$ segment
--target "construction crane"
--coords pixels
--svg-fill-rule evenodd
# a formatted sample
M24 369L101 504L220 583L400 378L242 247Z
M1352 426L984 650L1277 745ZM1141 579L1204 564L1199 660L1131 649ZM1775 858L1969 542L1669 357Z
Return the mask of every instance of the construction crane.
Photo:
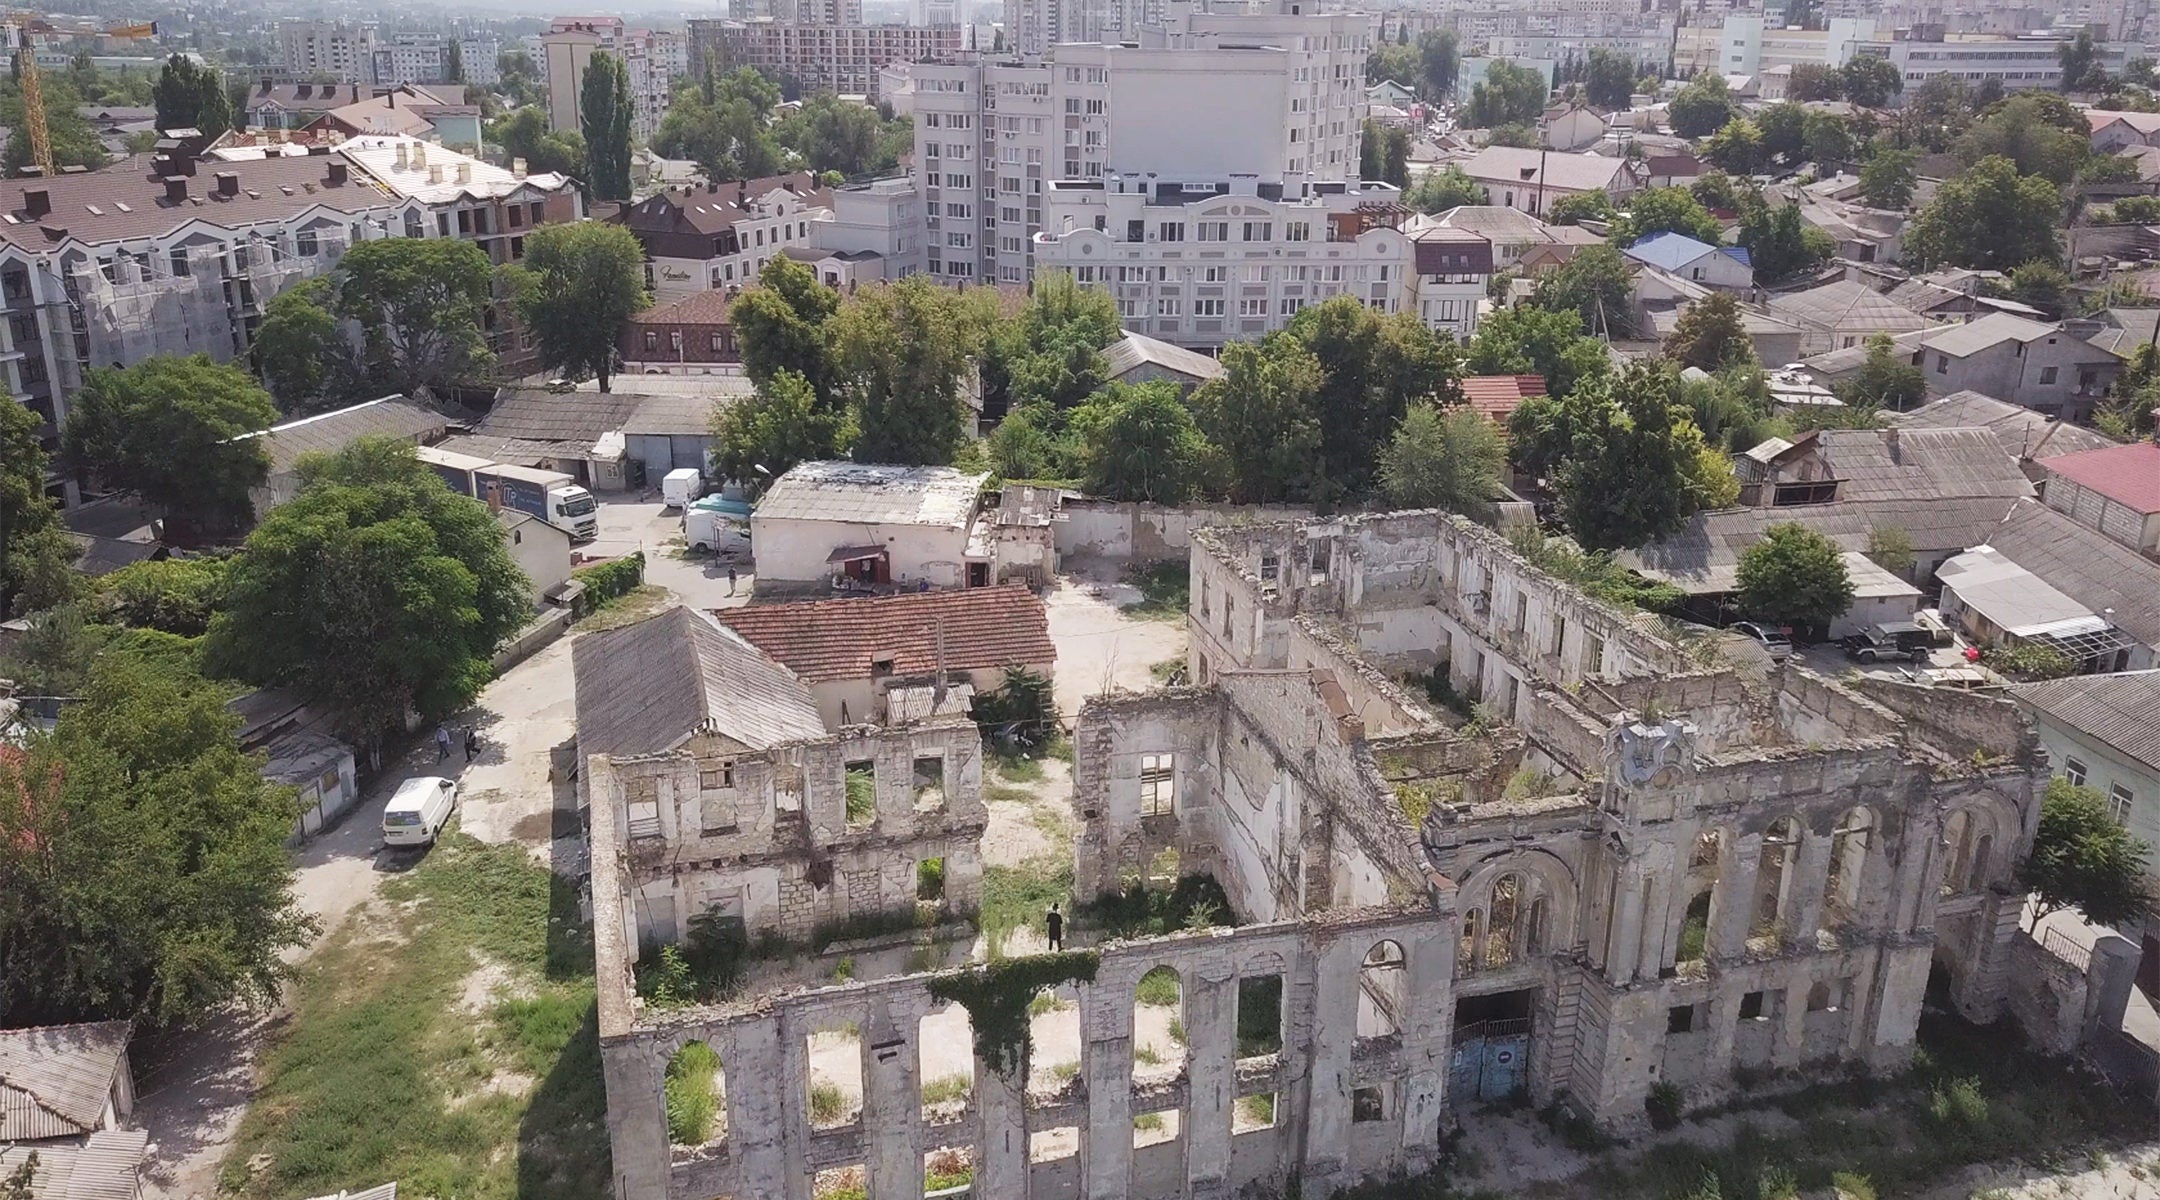
M30 14L10 13L1 19L15 44L17 74L24 107L24 124L31 148L31 159L44 175L49 177L58 174L52 152L39 72L32 38L33 26L43 26L43 32L53 32L53 28L41 18ZM156 22L133 22L95 31L103 36L131 38L155 37L157 30Z

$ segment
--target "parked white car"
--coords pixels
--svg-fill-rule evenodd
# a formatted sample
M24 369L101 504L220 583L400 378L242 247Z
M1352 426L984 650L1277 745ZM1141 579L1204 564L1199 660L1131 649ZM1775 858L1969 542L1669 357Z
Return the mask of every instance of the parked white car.
M457 798L457 785L448 778L423 776L410 779L402 783L386 806L382 823L384 843L390 846L425 846L433 844L454 810Z

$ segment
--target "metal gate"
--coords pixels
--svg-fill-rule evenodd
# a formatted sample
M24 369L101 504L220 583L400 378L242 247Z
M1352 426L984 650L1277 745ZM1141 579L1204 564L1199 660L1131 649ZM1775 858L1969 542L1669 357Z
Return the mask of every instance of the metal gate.
M1526 1018L1487 1021L1459 1027L1454 1032L1449 1097L1456 1102L1475 1100L1493 1101L1507 1099L1528 1085L1527 1060L1532 1022Z

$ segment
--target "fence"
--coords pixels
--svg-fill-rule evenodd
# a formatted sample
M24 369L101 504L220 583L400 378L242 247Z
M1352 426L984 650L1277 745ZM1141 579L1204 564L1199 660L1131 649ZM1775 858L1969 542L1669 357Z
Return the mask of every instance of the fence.
M2091 959L2091 947L2078 942L2059 928L2050 928L2043 931L2039 941L2041 948L2050 954L2081 973L2089 971Z

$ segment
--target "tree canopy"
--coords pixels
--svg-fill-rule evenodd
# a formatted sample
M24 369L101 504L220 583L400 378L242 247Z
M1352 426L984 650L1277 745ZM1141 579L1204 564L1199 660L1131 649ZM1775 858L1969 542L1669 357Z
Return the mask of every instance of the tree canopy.
M26 405L12 402L0 404L0 617L42 609L65 602L81 590L81 578L73 569L79 550L58 519L56 506L46 493L49 460L39 437L41 424L38 415Z
M1859 54L1847 61L1841 72L1842 89L1846 100L1865 108L1880 108L1888 104L1891 97L1902 91L1903 78L1896 66L1879 55Z
M1234 342L1223 348L1224 377L1203 385L1192 398L1198 424L1219 454L1228 495L1236 503L1264 503L1303 498L1314 482L1323 449L1317 402L1325 374L1312 352L1296 338L1274 337L1257 343Z
M625 62L607 51L593 51L581 85L579 110L580 124L586 150L590 184L597 199L627 201L631 198L630 169L634 112Z
M1526 402L1511 419L1510 429L1518 443L1518 464L1525 453L1553 475L1566 527L1581 545L1592 550L1633 548L1676 532L1696 510L1731 504L1739 492L1728 459L1707 444L1684 404L1677 369L1667 363L1639 362L1616 374L1604 374L1583 382L1563 399Z
M1633 276L1626 258L1610 245L1591 245L1580 248L1567 262L1540 277L1532 294L1531 304L1558 312L1572 312L1580 318L1583 328L1609 338L1624 338L1633 334Z
M63 437L67 458L160 509L179 537L213 533L244 525L253 512L250 491L266 481L270 460L260 438L247 437L275 424L279 413L267 393L241 368L198 356L155 356L129 368L95 368L87 373L84 387L74 398Z
M1906 361L1896 353L1894 341L1888 333L1877 332L1868 337L1863 365L1851 376L1832 385L1833 394L1847 406L1902 411L1919 404L1925 397L1925 377L1920 369Z
M225 707L228 691L168 662L110 651L97 659L81 702L66 708L51 735L33 735L21 753L0 754L0 877L0 1008L15 1026L120 1018L167 1026L199 1021L231 1002L270 1003L290 971L281 954L306 944L314 926L292 897L293 868L284 846L299 811L291 789L264 780L259 761L238 745L239 718Z
M1470 375L1537 374L1543 376L1550 396L1566 396L1585 380L1606 374L1613 368L1605 344L1585 334L1580 314L1573 310L1555 310L1533 305L1500 310L1481 322L1468 351L1465 370Z
M1714 373L1730 366L1756 364L1758 359L1744 325L1739 305L1730 293L1718 291L1698 300L1684 311L1664 347L1666 354L1684 366L1691 366Z
M226 580L226 606L212 620L206 654L218 672L265 686L295 686L321 698L347 736L368 745L412 712L436 721L469 703L489 677L495 646L526 623L532 609L526 579L507 551L503 527L485 506L455 493L404 444L369 437L333 455L302 460L303 489L295 499L271 511L249 538Z
M328 409L354 397L364 382L357 353L330 306L335 303L334 284L330 277L316 277L286 289L271 299L250 346L257 368L283 414L295 416Z
M339 260L337 314L360 324L370 373L410 396L423 388L442 388L481 374L492 360L481 329L481 315L493 298L494 269L485 251L472 242L451 238L386 238L357 243Z
M855 439L855 429L845 409L821 401L807 378L783 366L760 381L751 397L717 402L712 420L714 465L723 477L740 481L754 498L798 463L840 458Z
M1743 215L1737 242L1747 249L1757 281L1766 284L1782 282L1815 269L1835 255L1837 245L1826 232L1804 221L1798 205L1789 203L1773 207L1763 204L1751 204Z
M1316 400L1322 442L1321 480L1326 488L1313 498L1327 500L1366 493L1371 486L1374 455L1411 403L1427 402L1445 406L1461 403L1462 356L1450 340L1439 337L1412 314L1381 315L1350 296L1338 296L1299 311L1282 335L1299 341L1313 356L1323 376Z
M558 173L581 179L587 177L586 146L582 133L577 130L552 130L545 107L534 102L515 109L494 122L487 130L487 140L501 145L509 156L525 160L530 171L538 173Z
M1074 415L1081 443L1085 484L1090 493L1114 499L1170 504L1183 503L1194 489L1207 451L1205 442L1174 384L1157 382L1134 385L1113 384Z
M1712 72L1704 72L1677 92L1670 103L1668 111L1669 120L1676 136L1692 139L1706 137L1723 127L1739 112L1722 75Z
M1381 496L1397 508L1440 508L1473 515L1483 511L1498 492L1505 463L1505 447L1499 430L1487 416L1464 407L1444 411L1428 403L1412 404L1378 454L1377 477Z
M627 319L651 305L644 283L644 248L625 226L598 222L546 225L528 234L523 262L509 269L522 322L534 335L542 363L573 378L595 377L601 392L608 392L619 332Z
M921 274L859 289L832 319L831 343L842 391L851 399L860 433L854 453L860 461L911 464L950 464L965 434L966 407L960 395L961 382L987 334L967 299Z
M1636 64L1627 56L1606 47L1593 47L1589 52L1584 75L1585 96L1592 105L1608 110L1626 110L1630 105L1636 80Z
M1855 591L1838 546L1823 535L1796 523L1772 524L1761 539L1748 546L1739 557L1736 575L1740 607L1749 617L1776 625L1824 629L1850 609Z
M2018 870L2018 883L2032 894L2041 917L2074 906L2090 921L2102 925L2128 925L2146 917L2155 901L2144 873L2151 847L2136 839L2109 811L2107 800L2096 790L2057 777L2048 783L2032 851Z
M1431 170L1418 177L1403 194L1403 202L1422 213L1433 214L1466 205L1483 205L1489 203L1489 194L1486 188L1471 178L1459 164L1451 163L1436 170Z
M1482 81L1474 85L1462 118L1468 127L1493 128L1515 124L1534 125L1542 114L1551 90L1543 71L1502 59L1490 63Z
M1723 228L1691 189L1676 187L1646 189L1629 199L1627 212L1613 225L1612 240L1616 246L1629 246L1654 233L1668 231L1680 233L1713 246L1723 242Z
M192 56L175 53L164 63L152 93L158 131L193 127L207 138L215 139L234 127L234 110L221 73L216 67L199 63Z
M2054 185L2043 177L2020 175L2011 159L1995 156L1982 159L1962 174L1941 184L1932 200L1910 224L1905 241L1905 253L1915 263L1923 267L1951 266L2008 271L2033 260L2059 261L2062 253L2057 228L2064 201Z
M1859 173L1860 193L1865 202L1872 207L1903 211L1910 204L1917 181L1916 166L1918 155L1915 151L1898 149L1881 138L1872 145Z
M2085 117L2055 94L2036 92L2016 95L1992 107L1957 139L1951 152L1969 167L1996 156L2007 158L2021 175L2038 175L2061 187L2073 182L2091 154Z

